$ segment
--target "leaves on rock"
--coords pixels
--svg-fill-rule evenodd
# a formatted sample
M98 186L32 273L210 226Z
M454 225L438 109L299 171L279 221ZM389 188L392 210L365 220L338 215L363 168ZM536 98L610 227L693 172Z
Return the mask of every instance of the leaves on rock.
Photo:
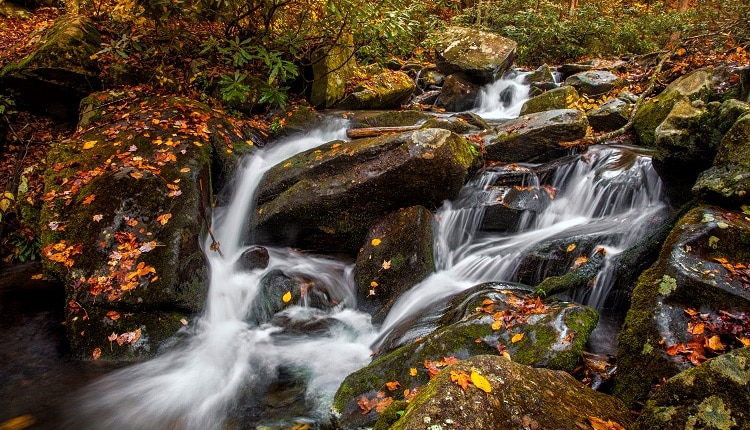
M619 423L609 420L604 420L597 417L591 416L587 416L590 425L592 426L594 430L626 430Z
M478 388L487 393L491 393L492 389L490 382L483 376L474 369L472 367L471 376L471 382Z
M292 295L290 291L288 291L283 294L282 299L283 303L288 303L291 301L292 297Z

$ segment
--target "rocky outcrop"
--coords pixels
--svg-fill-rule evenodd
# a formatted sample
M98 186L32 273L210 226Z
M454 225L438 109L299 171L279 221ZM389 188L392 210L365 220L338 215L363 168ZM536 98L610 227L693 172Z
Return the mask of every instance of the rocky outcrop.
M749 260L750 224L743 214L715 207L701 206L691 210L675 226L663 247L658 261L641 275L633 292L631 305L622 330L618 337L619 344L617 353L619 369L615 380L614 393L629 405L642 401L653 387L661 381L702 362L707 358L744 345L730 328L738 322L735 316L750 312L750 289L744 264Z
M212 144L209 134L227 138L217 150L225 151L231 141L238 150L244 142L241 132L200 103L176 97L140 97L134 93L96 93L83 101L84 110L77 134L70 140L58 143L49 152L47 162L50 167L45 174L45 193L41 219L42 232L41 239L46 270L66 284L66 326L73 354L84 357L97 357L116 359L135 359L154 354L160 342L171 336L203 307L207 285L207 270L199 240L205 224L210 198Z
M373 322L377 324L382 322L395 301L405 292L434 271L432 228L432 213L422 206L412 206L384 216L370 230L355 262L354 279L357 290L357 300L358 308L373 315Z
M408 404L398 405L392 413L401 418L391 423L389 428L396 430L413 430L429 428L454 429L541 429L630 428L632 424L629 411L618 399L589 389L564 372L530 368L498 356L484 355L470 358L446 368L420 390ZM459 381L464 374L472 381L464 390Z
M750 383L750 348L745 347L708 360L699 367L692 368L666 381L648 401L636 424L637 429L682 429L695 428L718 429L745 428L750 421L750 413L746 407L750 402L750 393L747 388Z
M258 190L258 217L251 222L260 241L293 245L311 249L345 250L352 251L359 249L370 226L383 215L401 208L417 205L432 206L457 194L473 169L478 155L465 139L446 130L427 129L401 134L356 140L348 142L334 141L295 156L271 169L264 178Z
M354 88L351 93L347 95L339 102L334 105L338 109L366 110L371 109L397 109L415 92L416 85L412 79L404 72L386 70L361 83Z
M497 129L498 135L485 144L487 158L494 161L513 162L547 162L567 154L568 149L560 145L560 142L577 140L585 136L588 125L585 115L574 109L558 109L531 114L503 123Z
M462 73L468 76L473 81L480 85L490 83L503 74L514 63L517 46L516 42L495 34L473 29L457 27L452 27L447 29L435 46L436 64L440 71L447 75Z
M549 300L542 301L537 297L527 293L527 288L518 284L498 283L477 286L435 305L420 315L415 315L395 329L381 345L381 356L364 368L348 376L335 395L334 408L340 415L340 423L344 429L373 424L380 412L374 409L363 413L359 402L362 397L373 399L387 382L398 382L400 388L392 395L395 400L403 399L403 392L422 387L441 369L457 360L479 355L500 353L520 364L572 371L580 353L597 321L597 313L589 308L568 303Z
M87 17L66 15L58 18L52 28L36 42L36 49L26 57L9 64L0 71L0 85L12 93L17 102L31 110L45 113L66 121L74 122L78 114L78 103L86 96L100 87L96 62L90 58L100 49L101 37L93 22Z

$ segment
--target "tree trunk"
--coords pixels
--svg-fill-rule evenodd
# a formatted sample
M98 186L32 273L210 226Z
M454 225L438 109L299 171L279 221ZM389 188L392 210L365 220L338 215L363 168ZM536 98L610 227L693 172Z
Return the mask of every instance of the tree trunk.
M678 12L686 12L689 6L689 0L679 0L678 8Z
M571 14L575 11L578 6L578 4L579 0L570 0L569 5L569 14Z

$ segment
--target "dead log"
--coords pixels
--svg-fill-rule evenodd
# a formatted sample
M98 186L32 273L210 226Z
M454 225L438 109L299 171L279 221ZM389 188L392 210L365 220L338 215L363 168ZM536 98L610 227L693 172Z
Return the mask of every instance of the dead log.
M375 127L355 128L347 129L347 137L352 139L370 137L375 137L387 134L417 130L422 127L418 125L414 125L412 126L382 127Z

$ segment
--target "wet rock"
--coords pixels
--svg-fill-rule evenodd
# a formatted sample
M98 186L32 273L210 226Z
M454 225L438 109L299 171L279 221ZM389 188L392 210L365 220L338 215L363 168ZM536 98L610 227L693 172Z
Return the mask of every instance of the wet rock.
M302 321L301 325L311 323L309 318L298 318L294 316L276 316L281 312L293 306L305 306L318 310L328 310L345 299L327 288L324 283L318 282L311 276L300 273L286 273L278 268L265 274L259 282L258 292L253 301L247 314L251 316L250 322L255 325L260 325L274 319L278 321ZM295 324L281 324L292 326Z
M357 85L350 94L346 95L343 100L335 104L336 109L352 110L385 109L391 109L398 108L414 93L416 86L413 80L405 72L385 70L381 73L374 76L370 79Z
M0 15L9 18L13 18L28 19L32 17L32 12L26 7L5 1L0 2Z
M750 224L741 213L703 205L691 210L678 222L665 242L657 262L640 276L632 296L632 303L618 338L619 345L617 353L619 369L615 379L614 393L629 405L643 400L654 385L710 357L742 344L734 336L721 333L721 326L713 322L728 318L724 311L733 314L750 311L750 290L747 278L735 269L733 265L750 260ZM720 339L721 349L716 343L712 349L708 339L715 335ZM692 329L698 323L705 324L705 331ZM694 320L695 315L704 322Z
M553 89L536 96L526 101L521 109L521 115L558 109L568 109L575 108L576 103L580 97L575 88L571 86L565 86Z
M598 70L591 70L577 73L565 79L565 84L572 86L577 90L579 94L595 97L605 94L613 90L621 88L626 85L625 80L610 72Z
M567 148L560 146L560 142L577 140L585 136L588 125L585 115L575 109L560 109L530 114L501 124L498 128L498 135L485 144L486 156L489 160L509 162L546 162L567 154Z
M441 94L441 90L430 90L423 93L413 98L409 106L418 105L425 105L430 106L435 104Z
M375 409L364 415L357 402L362 396L373 398L387 382L398 381L401 385L393 396L396 401L403 398L402 391L421 387L431 379L430 374L441 370L453 360L486 354L497 355L499 350L506 351L514 362L539 367L572 370L585 343L597 320L596 312L589 308L568 303L549 300L541 301L525 292L520 284L500 283L480 285L463 292L404 323L405 332L395 332L383 345L386 351L397 348L382 355L369 365L348 376L334 397L334 410L340 413L340 421L343 429L373 424L379 415Z
M289 109L277 113L271 117L271 123L275 125L276 131L272 134L275 139L309 131L324 124L325 119L324 115L320 114L311 106L305 102L293 105Z
M530 222L537 213L545 209L551 202L550 190L544 187L530 186L494 186L487 189L494 198L486 205L480 228L484 231L505 231L512 230L518 226L521 220L525 219Z
M501 357L484 355L470 358L448 367L422 388L405 408L402 417L392 425L391 429L423 429L430 425L443 429L516 429L590 428L591 424L613 422L624 428L630 428L632 424L629 411L618 399L589 389L565 372L537 369L518 364ZM471 383L465 391L451 379L451 372L469 375L478 374L488 381L490 391L486 392Z
M394 303L403 293L433 272L435 268L433 257L432 222L432 213L422 206L413 206L387 215L380 219L370 230L355 262L354 279L358 294L357 302L358 308L372 314L374 323L381 323Z
M438 88L442 86L446 78L444 74L439 72L436 68L431 67L420 70L417 76L417 83L420 88L425 90L434 89Z
M78 115L78 105L83 98L100 87L96 62L90 58L100 49L101 37L93 22L88 17L64 15L58 18L52 28L41 37L32 53L25 57L4 67L0 72L0 85L11 93L16 101L34 111L44 112L62 120L74 122Z
M743 428L750 422L750 413L746 407L750 402L750 393L747 388L750 383L750 348L745 347L708 360L700 366L689 369L667 380L648 401L636 424L637 429L667 429L712 428L718 429Z
M557 86L552 69L546 64L544 64L534 71L525 76L525 83L533 87L536 87L544 91Z
M712 167L701 173L693 188L693 193L705 200L725 204L731 207L736 207L747 202L750 196L750 113L747 113L736 121L723 138L720 145Z
M562 75L564 79L578 73L582 73L594 69L597 65L592 62L587 63L571 63L562 65L557 68L558 72Z
M422 128L436 128L448 130L458 134L466 134L482 130L481 129L456 116L450 117L436 117L429 120L423 124Z
M242 270L249 271L261 269L265 269L268 265L270 256L267 249L260 246L252 246L244 251L243 252L236 263L237 269Z
M352 36L339 38L342 42L330 47L319 48L311 54L311 58L313 73L313 78L310 100L311 104L318 108L330 108L344 98L346 86L349 81L356 73L356 62L354 58L354 49Z
M691 101L699 100L707 102L711 89L711 79L713 72L709 69L699 69L677 79L668 85L658 96L644 103L635 114L633 127L641 144L645 146L653 146L655 142L655 130L664 120L677 102L685 96Z
M449 27L444 33L435 46L436 64L439 70L446 75L461 73L466 75L472 81L480 85L490 83L503 74L514 63L516 51L516 42L495 34L474 29L455 27Z
M468 76L459 73L448 76L441 90L440 95L435 103L436 106L443 108L447 111L452 112L460 112L469 110L475 107L480 90L480 86L472 82Z
M214 113L205 105L186 99L174 97L141 97L136 93L97 93L85 99L79 134L51 148L46 159L51 167L45 173L45 203L41 212L42 245L46 271L66 283L66 324L74 354L90 358L94 349L100 348L103 358L133 358L135 342L113 346L107 337L116 329L118 334L141 330L142 355L155 354L158 344L182 326L180 320L200 311L205 301L207 269L199 237L204 228L211 183L212 149L209 135L240 134L228 121L208 120ZM226 144L216 150L226 151Z
M348 142L335 141L295 156L271 169L264 178L257 193L259 206L258 217L250 222L257 228L259 241L298 245L303 248L354 251L359 249L370 226L383 215L403 207L416 205L433 206L456 195L475 166L477 154L465 139L446 130L426 129L407 133L355 140Z
M350 116L350 122L351 128L380 127L390 127L409 126L418 124L428 120L434 116L427 113L415 110L406 110L402 111L370 112L366 111L362 112L357 112Z
M587 118L589 123L593 130L601 132L607 132L616 130L624 126L628 121L632 103L619 98L615 98L607 101L599 107L587 112Z

